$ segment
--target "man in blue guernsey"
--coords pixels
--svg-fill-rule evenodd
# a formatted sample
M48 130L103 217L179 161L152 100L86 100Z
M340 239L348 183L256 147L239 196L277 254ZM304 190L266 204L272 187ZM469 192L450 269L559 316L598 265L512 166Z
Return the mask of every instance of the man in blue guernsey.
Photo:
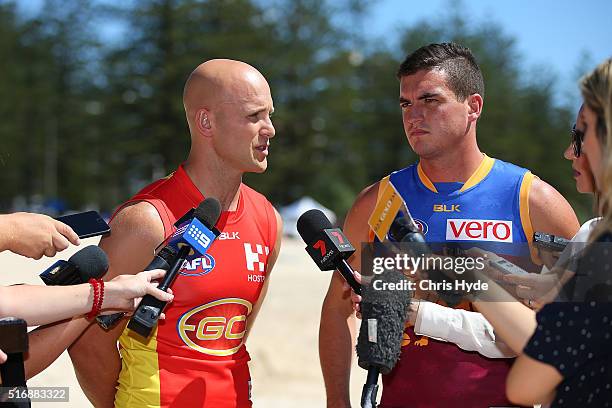
M579 229L579 223L570 205L553 187L536 177L528 170L488 156L479 149L476 136L477 122L483 111L484 83L482 74L470 50L457 44L445 43L426 45L406 57L397 74L400 84L400 104L404 128L410 146L419 157L419 162L396 172L363 190L356 199L346 219L344 231L357 250L349 261L355 270L361 270L360 242L372 241L373 235L367 222L387 184L391 183L402 197L429 242L496 243L530 243L535 230L569 238ZM451 308L441 304L412 299L400 359L391 373L383 377L382 408L409 407L473 407L512 406L505 397L505 380L514 355L506 345L496 339L492 326L467 303ZM334 273L323 305L319 337L321 364L326 387L327 407L350 407L349 384L351 359L355 336L355 317L350 298L340 274Z

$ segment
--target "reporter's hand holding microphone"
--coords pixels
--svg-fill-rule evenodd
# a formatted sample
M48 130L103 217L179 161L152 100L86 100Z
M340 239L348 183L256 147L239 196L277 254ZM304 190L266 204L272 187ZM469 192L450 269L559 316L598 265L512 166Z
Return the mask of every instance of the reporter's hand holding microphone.
M140 272L135 275L120 275L109 281L104 284L107 296L102 305L100 314L104 315L119 312L133 312L139 304L142 297L148 294L162 301L171 302L174 297L170 288L167 292L157 289L158 283L153 281L161 279L165 276L166 271L161 269ZM161 319L164 319L163 313Z
M90 320L100 314L123 312L132 312L140 302L141 297L148 295L165 302L172 302L173 293L161 291L153 280L164 278L166 271L158 269L141 272L135 275L121 275L105 283L99 279L108 269L108 258L102 249L96 246L89 246L76 253L67 261L58 261L41 275L41 279L49 286L29 285L18 285L10 287L0 287L0 319L2 332L0 336L0 375L3 384L26 387L26 379L44 369L56 359L65 347L52 344L44 347L45 352L41 351L45 342L43 337L27 332L27 326L42 325L77 316L86 315ZM58 337L67 336L62 333L55 333L53 341ZM29 351L27 370L24 355ZM33 350L30 344L31 338L35 339Z
M416 299L412 298L409 303L406 320L405 324L406 323L412 326L416 325L416 321L418 314L421 299ZM360 304L362 301L362 296L355 293L352 289L348 283L344 282L343 285L345 291L350 294L351 301L353 309L356 313L357 318L362 319ZM360 273L354 270L354 276L356 281L361 285L362 283L362 278Z
M335 229L324 214L318 210L309 210L300 216L297 223L298 232L307 245L306 250L321 270L337 270L342 276L351 289L352 296L363 295L363 300L358 297L363 316L356 348L359 366L369 371L362 391L361 406L365 408L375 408L378 388L377 382L380 374L389 374L399 357L404 326L410 303L410 293L405 290L386 290L385 287L405 287L401 284L405 281L404 273L393 270L375 276L368 285L361 286L357 279L362 277L345 261L356 251L339 227ZM376 283L380 283L382 290L378 290Z
M40 278L49 286L27 285L19 285L7 287L0 286L0 317L11 316L25 320L29 326L46 324L84 314L92 318L101 313L128 312L133 311L142 297L149 294L160 300L169 301L173 298L172 294L157 289L157 284L151 281L165 277L165 271L158 269L141 272L135 275L121 275L106 283L99 279L108 269L108 258L102 249L93 245L84 248L75 254L67 261L60 260L42 273Z

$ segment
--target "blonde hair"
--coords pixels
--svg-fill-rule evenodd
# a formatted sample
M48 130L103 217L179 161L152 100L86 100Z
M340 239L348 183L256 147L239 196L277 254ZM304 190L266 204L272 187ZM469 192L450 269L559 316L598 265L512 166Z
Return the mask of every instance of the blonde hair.
M603 218L597 225L595 231L591 234L590 241L594 241L602 234L607 231L612 231L612 57L603 62L592 72L581 79L580 86L585 105L589 107L597 116L596 132L602 151L602 165L603 171L599 193L601 214Z

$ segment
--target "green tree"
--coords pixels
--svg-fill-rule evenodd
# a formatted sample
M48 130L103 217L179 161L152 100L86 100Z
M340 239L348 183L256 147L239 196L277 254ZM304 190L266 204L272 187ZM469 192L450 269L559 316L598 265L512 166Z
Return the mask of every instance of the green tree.
M1 30L0 53L6 62L0 69L3 76L1 92L5 96L0 103L0 112L7 120L0 129L3 145L3 191L0 199L5 210L10 207L15 196L23 197L24 204L31 204L43 198L53 198L62 197L75 206L81 206L88 202L88 194L96 188L90 181L90 172L87 166L91 147L89 140L94 129L88 126L84 96L90 94L91 88L85 74L86 57L94 45L91 41L86 29L86 23L91 10L85 1L74 1L70 3L49 0L44 3L39 14L29 18L18 16L14 2L0 5Z
M589 199L576 194L568 163L561 158L574 112L554 102L556 78L545 67L528 70L512 39L495 23L468 24L457 5L442 16L410 26L401 31L399 48L386 39L367 38L368 11L377 4L368 0L146 0L127 3L47 0L35 15L19 16L14 2L0 3L0 72L2 76L0 114L8 119L0 123L2 179L0 205L7 209L18 194L30 202L37 196L64 198L73 209L92 204L108 211L150 181L172 171L187 154L190 139L181 101L183 85L189 72L200 63L211 58L235 58L256 66L270 81L277 114L273 119L278 135L272 140L270 165L266 175L247 175L245 180L277 204L285 204L308 194L343 215L361 188L416 160L404 136L398 101L397 67L406 54L430 42L455 41L471 47L480 63L486 82L485 109L479 124L479 144L488 154L528 167L569 197L584 216L590 211ZM120 31L114 35L100 35L98 28L111 26Z

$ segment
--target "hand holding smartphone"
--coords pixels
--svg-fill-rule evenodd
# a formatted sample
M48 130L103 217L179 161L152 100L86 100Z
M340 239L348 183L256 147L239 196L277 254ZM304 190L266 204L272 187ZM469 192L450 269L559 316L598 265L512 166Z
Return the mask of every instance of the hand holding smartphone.
M85 238L107 234L111 231L110 227L104 220L97 211L86 211L88 212L77 213L58 217L55 219L70 226L80 238Z

